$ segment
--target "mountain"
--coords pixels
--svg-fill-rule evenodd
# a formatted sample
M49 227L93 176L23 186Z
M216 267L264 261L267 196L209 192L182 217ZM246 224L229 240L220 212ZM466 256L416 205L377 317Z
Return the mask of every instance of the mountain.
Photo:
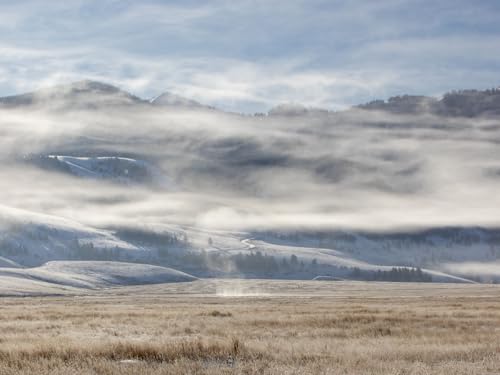
M436 98L427 96L415 95L403 95L391 97L386 100L376 100L363 104L358 105L353 107L354 110L359 109L374 111L381 111L393 114L413 115L430 114L438 116L451 117L493 117L500 116L500 88L495 89L481 90L459 90L445 93L442 98ZM333 114L325 109L308 107L295 103L285 103L269 109L268 115L273 116L291 116L322 115Z
M433 97L407 95L391 97L387 101L381 100L376 100L357 107L368 110L378 110L402 114L418 114L427 113L444 116L452 116L469 117L486 116L491 117L500 115L500 88L487 90L463 90L446 93L441 99L431 98Z
M193 100L167 92L166 92L150 100L150 103L156 106L166 106L179 108L194 109L214 109L213 107L207 106Z
M84 80L65 85L60 85L49 88L45 88L34 92L0 98L0 108L14 108L29 107L59 110L79 109L77 110L93 109L105 107L114 107L139 105L146 106L152 105L158 107L193 109L208 109L213 110L214 108L186 98L167 92L164 93L150 100L145 100L109 84L90 80Z
M183 109L216 109L191 99L168 92L164 92L150 100L142 99L115 86L101 82L89 80L83 80L69 84L65 84L39 90L34 92L11 96L0 97L0 108L39 107L58 109L67 109L71 108L90 109L98 107L121 106L128 106L136 104L150 104L156 107L165 107ZM417 95L403 95L391 97L387 100L376 100L352 107L355 109L375 110L398 114L418 114L427 113L436 115L447 116L475 117L480 116L500 116L500 87L486 90L458 90L446 93L440 98ZM284 103L270 109L267 113L271 116L297 116L314 114L318 115L332 113L326 109L307 107L298 103Z
M500 220L496 208L500 206L500 157L497 149L500 138L498 90L453 92L438 99L422 96L402 96L335 112L295 105L277 106L266 116L247 116L208 109L196 102L167 93L150 102L102 82L83 81L14 97L0 98L0 187L3 199L0 208L0 266L4 268L42 267L49 261L105 261L148 264L178 270L199 277L260 277L312 279L317 276L351 279L413 281L499 281Z
M55 109L67 109L71 108L90 109L98 107L128 105L141 103L144 101L129 93L109 84L88 80L84 80L67 85L61 85L43 89L30 93L0 98L0 107L9 108L23 107L27 106L34 107L39 107Z

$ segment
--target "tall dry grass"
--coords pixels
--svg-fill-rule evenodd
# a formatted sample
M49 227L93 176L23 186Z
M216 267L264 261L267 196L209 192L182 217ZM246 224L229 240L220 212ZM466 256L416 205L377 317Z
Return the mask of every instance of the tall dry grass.
M164 294L158 286L153 293L123 293L80 297L0 299L0 374L18 375L25 374L121 374L395 374L455 374L480 375L500 373L500 288L473 289L456 285L451 293L441 286L425 287L425 293L410 285L406 291L401 285L398 293L393 293L387 284L377 284L366 288L364 284L348 285L322 283L322 288L338 288L330 294L308 297L301 294L277 297L242 297L226 298ZM349 295L339 289L346 287Z

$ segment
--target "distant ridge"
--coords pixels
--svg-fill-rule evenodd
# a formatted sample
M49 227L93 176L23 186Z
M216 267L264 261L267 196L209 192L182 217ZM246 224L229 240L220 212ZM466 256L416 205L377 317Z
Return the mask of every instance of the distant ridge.
M394 113L408 114L429 113L438 115L449 116L471 117L478 116L496 116L500 115L500 88L483 90L461 90L449 92L443 95L441 99L426 96L408 95L404 95L392 97L386 101L382 100L375 100L368 103L357 106L357 108L368 110L379 110Z
M26 106L41 106L56 109L81 108L86 109L119 106L137 105L198 110L219 110L212 106L206 105L192 99L180 96L170 92L165 92L149 100L141 98L137 96L110 84L91 80L83 80L68 84L64 84L38 90L24 94L0 97L0 108L14 108ZM500 87L484 90L460 90L448 92L440 98L418 95L403 95L391 97L386 100L375 100L352 107L346 111L358 109L382 111L397 114L430 114L442 116L470 117L481 116L493 117L500 116ZM288 116L321 115L336 113L327 109L314 107L308 107L298 103L283 103L272 108L267 112L267 116Z
M41 89L31 92L15 95L0 97L0 107L14 108L25 106L46 106L50 108L54 108L81 107L86 108L136 104L147 105L189 108L196 109L214 109L216 108L204 105L196 101L166 92L150 100L143 99L113 85L97 81L87 80L83 80L67 84L63 84Z
M150 103L156 106L169 106L190 108L197 109L195 108L210 109L215 109L214 107L208 106L200 103L194 100L183 97L169 92L165 92L154 98L150 100Z
M47 106L51 108L80 107L89 108L110 105L127 105L135 103L141 103L142 99L112 85L100 82L88 80L84 80L68 84L55 86L38 90L28 93L0 98L0 105L6 107L35 106Z

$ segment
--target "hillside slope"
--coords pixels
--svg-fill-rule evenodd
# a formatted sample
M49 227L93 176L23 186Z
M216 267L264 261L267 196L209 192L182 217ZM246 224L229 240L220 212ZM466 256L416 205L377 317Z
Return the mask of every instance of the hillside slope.
M0 295L33 294L48 294L70 292L74 292L80 289L96 289L132 285L157 284L175 282L187 282L197 280L193 276L169 268L140 264L133 264L117 262L79 261L55 261L36 268L18 269L0 268Z

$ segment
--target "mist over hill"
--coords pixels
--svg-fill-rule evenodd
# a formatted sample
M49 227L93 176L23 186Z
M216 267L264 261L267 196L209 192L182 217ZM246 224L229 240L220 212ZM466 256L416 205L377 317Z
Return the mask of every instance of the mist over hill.
M431 97L407 95L392 97L385 101L381 100L377 100L358 106L361 108L371 110L380 110L395 113L412 114L427 113L444 116L471 117L483 116L486 117L495 117L500 115L500 89L494 88L482 91L478 90L460 90L447 93L440 99Z
M167 92L153 100L144 99L105 83L84 81L0 99L0 186L3 198L0 210L0 265L37 266L52 260L112 260L151 263L179 269L197 276L224 275L305 278L326 274L340 277L373 279L397 267L423 269L436 280L497 280L500 275L494 266L500 256L500 220L498 216L500 177L500 89L455 91L438 98L406 95L360 105L338 113L289 103L272 109L266 114L247 115L224 112Z

